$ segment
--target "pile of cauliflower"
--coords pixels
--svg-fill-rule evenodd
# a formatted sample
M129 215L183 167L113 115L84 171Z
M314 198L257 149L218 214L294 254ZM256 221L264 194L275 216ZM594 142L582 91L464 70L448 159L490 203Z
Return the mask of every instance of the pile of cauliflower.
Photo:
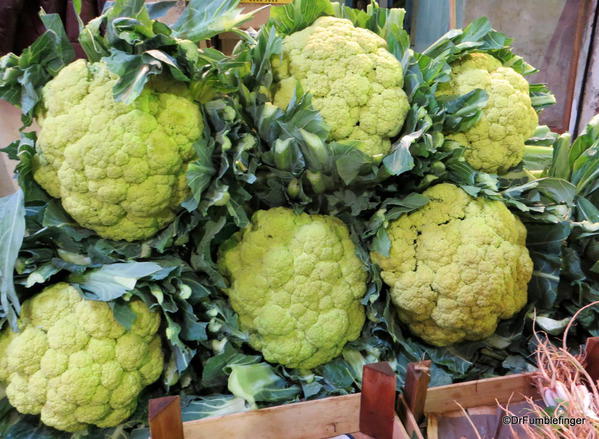
M340 356L362 334L368 318L377 326L382 319L369 309L371 300L391 300L399 320L416 336L435 347L491 337L501 320L510 318L524 308L534 266L526 246L526 227L502 202L474 196L446 181L424 190L427 205L384 224L379 233L389 238L388 253L374 247L370 236L345 217L330 215L338 196L361 204L362 188L342 185L340 174L329 178L340 186L308 196L299 182L311 172L279 170L286 187L295 189L293 206L286 196L240 201L236 218L251 217L244 228L231 219L235 213L222 207L219 219L196 210L188 224L201 224L174 245L181 261L198 250L205 229L222 220L209 256L218 259L209 283L210 296L228 300L249 347L260 352L265 360L306 374ZM190 85L164 73L151 79L133 103L116 101L113 92L119 80L104 61L77 60L65 66L42 89L42 99L35 112L40 129L32 162L32 178L77 224L92 231L95 245L114 248L114 259L126 256L120 250L130 242L142 249L139 254L156 256L149 240L174 221L191 193L189 180L209 180L228 171L229 164L200 150L203 136L215 136L206 109L192 97ZM164 368L160 315L138 298L127 303L136 317L129 329L116 321L109 303L84 299L77 286L62 282L50 285L23 303L16 333L7 327L0 332L0 382L11 405L22 414L39 415L44 424L66 432L81 432L92 426L113 428L128 419L136 409L140 393L160 377ZM409 172L394 180L380 162L405 140L402 130L427 110L404 91L404 70L392 42L344 17L322 16L295 33L279 36L281 54L265 60L272 80L260 96L261 104L284 114L300 90L310 96L310 115L319 114L326 125L323 135L337 153L353 146L364 153L350 171L370 166L377 177L371 187L388 183L402 197L420 182L406 184ZM521 74L489 53L470 51L451 63L447 81L434 85L430 100L459 96L481 88L488 98L479 118L465 132L432 133L463 146L464 160L477 171L501 175L522 163L525 143L537 128L538 116L532 104L529 84ZM264 157L275 150L263 138L255 141L255 187L237 182L249 194L271 170ZM366 201L368 216L385 204L386 188ZM334 164L341 168L356 155L347 154ZM241 155L251 153L242 148L233 163L241 170ZM216 136L226 136L230 127L225 125ZM247 138L260 130L251 126ZM252 117L239 117L246 125ZM195 164L195 177L187 174Z

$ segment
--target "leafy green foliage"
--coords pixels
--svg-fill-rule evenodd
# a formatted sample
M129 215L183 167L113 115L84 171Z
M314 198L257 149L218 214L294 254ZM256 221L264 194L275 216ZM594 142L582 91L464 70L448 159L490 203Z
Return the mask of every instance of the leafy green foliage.
M24 123L29 125L33 119L35 109L41 98L41 88L63 67L74 59L75 54L58 14L46 14L42 12L40 16L46 30L31 46L23 50L20 56L10 53L0 58L0 98L5 100L21 108Z
M15 291L13 280L13 274L19 249L23 240L25 231L23 192L19 190L13 194L0 198L0 244L0 284L0 323L3 319L7 319L13 329L17 328L16 320L20 310L20 304Z
M452 30L423 53L414 53L402 25L404 12L371 6L362 12L326 0L300 1L272 9L270 24L254 39L246 35L232 58L213 49L197 50L197 41L233 28L248 17L237 10L237 0L192 1L173 29L155 20L175 2L147 4L139 0L119 0L81 29L80 42L90 61L104 60L120 79L114 91L117 98L130 103L153 75L166 74L189 85L194 98L202 104L207 130L195 146L197 154L186 175L191 194L174 221L152 239L131 243L102 239L79 225L31 179L36 134L25 133L5 150L19 162L17 170L22 199L0 199L0 283L10 285L0 290L0 322L15 321L19 304L47 284L70 279L89 298L108 301L120 323L130 327L132 320L128 302L136 296L161 312L168 365L160 383L147 390L131 420L115 429L88 431L88 438L146 438L147 399L168 394L182 394L184 420L245 410L253 405L263 406L354 392L360 388L362 365L376 361L388 361L397 372L399 386L409 361L433 359L433 385L530 370L532 316L537 312L538 326L557 337L576 309L599 298L597 120L575 141L540 128L530 140L524 165L501 177L476 171L465 162L462 147L440 134L465 131L477 122L488 97L480 89L463 96L436 98L437 85L449 79L449 62L472 50L486 50L524 75L536 71L509 50L510 39L492 29L487 19L478 19L463 30ZM494 336L479 342L462 343L445 349L434 348L413 337L400 321L376 266L370 264L369 251L387 253L391 245L385 229L389 222L428 203L421 191L443 180L457 184L472 195L502 200L522 219L528 230L528 247L535 264L528 307L512 319L502 322ZM368 290L362 302L367 307L367 321L359 339L347 344L340 357L307 373L266 364L260 354L248 346L248 337L221 291L227 284L216 263L218 247L247 223L254 210L286 205L300 211L338 216L347 224L368 274ZM391 152L376 163L354 146L328 141L329 128L300 86L286 111L272 105L273 70L270 59L281 55L284 36L304 28L323 15L343 17L380 35L404 68L404 87L411 106L402 130L394 139ZM7 54L0 63L0 97L21 105L28 123L39 100L39 89L71 59L56 20L46 19L47 33L19 59ZM0 436L13 437L66 437L41 425L35 417L19 417L0 399ZM596 310L585 311L570 334L573 347L590 335L599 335ZM532 85L529 93L537 110L554 101L544 86ZM7 229L5 211L17 214Z

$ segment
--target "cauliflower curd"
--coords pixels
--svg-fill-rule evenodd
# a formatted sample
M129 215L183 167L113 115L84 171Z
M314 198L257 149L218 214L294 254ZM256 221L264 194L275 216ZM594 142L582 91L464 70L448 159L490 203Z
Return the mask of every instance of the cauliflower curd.
M111 309L106 303L82 299L75 288L66 283L57 283L24 303L19 324L20 332L15 333L7 329L0 333L0 382L7 383L6 394L11 405L23 414L41 414L42 423L57 429L72 432L83 430L89 423L103 428L118 425L128 418L136 408L138 396L142 389L158 379L163 369L163 358L160 339L157 333L161 318L140 301L130 302L136 317L131 330L127 330L114 319Z
M188 164L195 156L194 143L203 133L203 121L199 107L185 95L185 86L156 81L146 88L131 105L114 101L112 89L117 80L104 63L89 63L84 60L77 60L64 68L43 88L43 107L38 117L40 131L34 163L34 179L53 197L60 198L64 209L81 225L97 232L100 236L111 239L133 241L150 237L173 220L179 205L187 196L188 192L185 174Z
M221 250L219 264L230 279L230 287L225 291L234 310L238 313L241 325L250 335L250 344L262 352L266 360L293 368L310 369L327 362L340 354L346 342L357 339L365 320L364 309L360 302L366 291L367 272L356 255L355 248L345 224L338 219L330 216L298 214L287 208L274 208L256 212L252 219L252 224L234 236Z
M431 200L426 206L391 223L387 231L392 243L389 257L373 252L371 257L382 269L381 277L391 287L391 297L401 318L415 334L433 345L443 346L462 341L483 339L493 334L500 319L510 318L525 305L527 300L527 286L532 274L533 265L526 246L526 229L519 219L513 215L503 203L480 198L474 199L457 186L446 183L434 186L423 193Z
M532 136L538 124L538 115L532 106L529 94L529 85L525 78L510 67L506 67L496 58L488 54L477 52L466 55L452 64L451 81L440 84L438 95L462 95L477 89L484 89L488 95L488 101L482 112L480 120L470 129L463 133L453 134L447 137L457 141L466 147L465 158L473 168L491 173L504 173L522 161L525 148L525 141Z
M333 17L320 17L311 26L284 38L283 57L272 59L277 81L274 102L279 108L286 108L296 89L296 81L300 82L303 90L311 94L313 106L319 111L331 129L330 140L342 142L358 142L358 148L367 154L378 159L389 152L391 145L390 138L396 136L402 127L409 108L408 98L403 90L403 72L401 64L387 49L387 44L384 39L369 30L355 27L350 20Z

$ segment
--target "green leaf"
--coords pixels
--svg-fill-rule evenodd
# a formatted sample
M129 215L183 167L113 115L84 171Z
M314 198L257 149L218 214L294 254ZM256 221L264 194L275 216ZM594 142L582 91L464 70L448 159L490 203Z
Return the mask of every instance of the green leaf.
M164 267L152 262L130 262L124 263L107 264L97 269L89 270L85 274L79 275L72 274L70 278L71 282L76 284L86 292L86 296L90 299L104 301L111 301L134 289L138 280L142 278L148 277L161 271Z
M256 408L256 402L262 401L275 402L293 399L294 396L299 394L300 390L298 386L288 386L285 380L276 374L274 370L269 364L262 363L247 365L230 365L231 372L229 376L227 387L232 394L245 400L251 407Z
M130 104L140 95L149 79L150 75L156 75L162 73L162 63L158 60L152 57L141 54L132 55L121 51L113 50L111 54L104 59L110 71L120 77L113 89L115 100Z
M64 439L65 433L46 426L42 423L37 416L22 416L18 418L17 422L10 426L3 437L6 439Z
M291 3L281 6L272 7L270 13L270 19L268 24L274 26L278 32L284 35L288 35L301 30L313 24L316 19L322 16L332 16L335 12L333 5L330 0L296 0Z
M167 1L158 1L145 4L150 18L153 19L157 19L162 17L168 13L172 7L173 7L177 4L177 0Z
M17 317L20 311L20 303L14 287L13 276L15 265L25 233L25 213L23 193L20 189L13 194L0 198L0 318L8 320L13 330L17 330Z
M481 112L487 104L488 100L488 96L487 92L481 89L476 89L462 96L440 96L439 101L445 108L447 114L444 123L444 133L455 133L467 131L471 128L480 120Z
M213 416L222 416L242 412L248 410L244 399L233 395L212 395L205 397L190 397L184 398L181 411L182 415L182 421L185 422Z
M22 51L20 57L10 53L0 58L0 98L20 107L25 119L26 125L30 125L34 110L41 98L41 89L60 69L74 59L74 51L63 28L59 15L41 13L40 17L47 29L41 36L36 39L32 45Z
M87 57L90 62L97 62L110 54L108 41L101 35L102 26L105 21L105 16L102 16L91 19L84 27L80 17L80 32L78 38L78 40Z
M250 20L255 12L249 13L243 13L243 9L238 8L239 0L191 0L177 21L172 27L175 38L186 39L196 42L210 38L221 33L232 31L241 24Z
M560 280L560 271L562 263L561 254L562 248L570 234L571 230L571 225L565 222L557 224L532 224L527 227L527 246L534 263L534 268L531 281L529 283L529 302L535 302L543 309L549 309L553 307L558 295L558 287Z
M383 164L389 174L397 176L413 169L415 164L414 160L410 151L410 147L415 140L422 134L422 130L407 135L403 137L399 141L392 145L391 153L386 156L383 160Z
M537 316L535 319L536 324L544 331L552 335L556 336L562 334L571 319L569 316L560 320L553 319L549 317L541 316Z
M190 188L193 201L189 201L183 204L189 210L196 209L198 204L202 201L204 192L209 186L216 172L213 162L212 157L214 150L214 140L204 137L193 144L197 155L197 159L189 164L186 174L187 183Z
M128 330L130 330L136 319L137 315L131 308L128 302L126 302L119 300L115 300L108 303L111 308L112 308L113 314L115 318L122 326Z
M237 350L229 343L227 343L223 352L214 356L209 358L203 365L201 382L203 386L210 387L214 387L226 383L227 371L230 366L237 365L247 365L259 363L261 361L261 357L257 355L249 355L243 354Z

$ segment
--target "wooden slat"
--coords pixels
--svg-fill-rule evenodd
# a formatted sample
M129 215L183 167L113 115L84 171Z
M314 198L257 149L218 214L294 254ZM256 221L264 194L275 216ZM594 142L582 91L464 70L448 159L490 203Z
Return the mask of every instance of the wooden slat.
M393 439L424 439L420 436L410 436L401 422L397 416L395 416L394 421L394 428ZM350 435L355 439L378 439L368 435L361 432L355 432Z
M431 414L427 416L427 439L439 439L438 430L438 419L437 415L433 414Z
M361 393L285 405L223 416L207 418L195 421L190 421L183 424L185 439L205 439L224 438L247 439L321 439L359 431L359 414Z
M527 373L487 379L429 388L425 405L425 413L441 413L460 409L455 402L457 402L466 408L495 404L496 400L503 402L510 400L514 402L522 400L527 396L533 396L538 395L530 379L532 374Z
M585 367L591 378L596 381L599 380L599 337L591 337L587 339L585 350Z
M586 52L586 68L581 78L580 78L582 93L576 101L580 106L580 112L577 113L577 121L576 132L580 132L593 116L599 113L599 2L596 0L588 0L592 3L591 8L591 16L595 16L595 22L591 24L591 29L589 37L593 36L596 38L588 38L588 49Z
M363 373L360 414L360 431L378 439L393 439L394 429L396 391L396 377L388 363L382 362L380 363L368 364L364 366Z
M404 390L404 396L407 407L416 420L420 421L424 413L424 408L430 380L430 374L431 360L426 360L416 363L409 363L407 369ZM400 410L400 419L405 422L405 413Z
M166 397L151 399L149 403L148 414L150 429L152 439L184 439L183 433L180 401L179 396L170 396Z
M400 395L398 403L399 410L403 415L404 417L401 421L404 427L409 438L420 439L424 439L422 434L418 423L416 419L407 405L404 395Z
M453 29L457 28L457 13L456 0L449 0L449 29Z

